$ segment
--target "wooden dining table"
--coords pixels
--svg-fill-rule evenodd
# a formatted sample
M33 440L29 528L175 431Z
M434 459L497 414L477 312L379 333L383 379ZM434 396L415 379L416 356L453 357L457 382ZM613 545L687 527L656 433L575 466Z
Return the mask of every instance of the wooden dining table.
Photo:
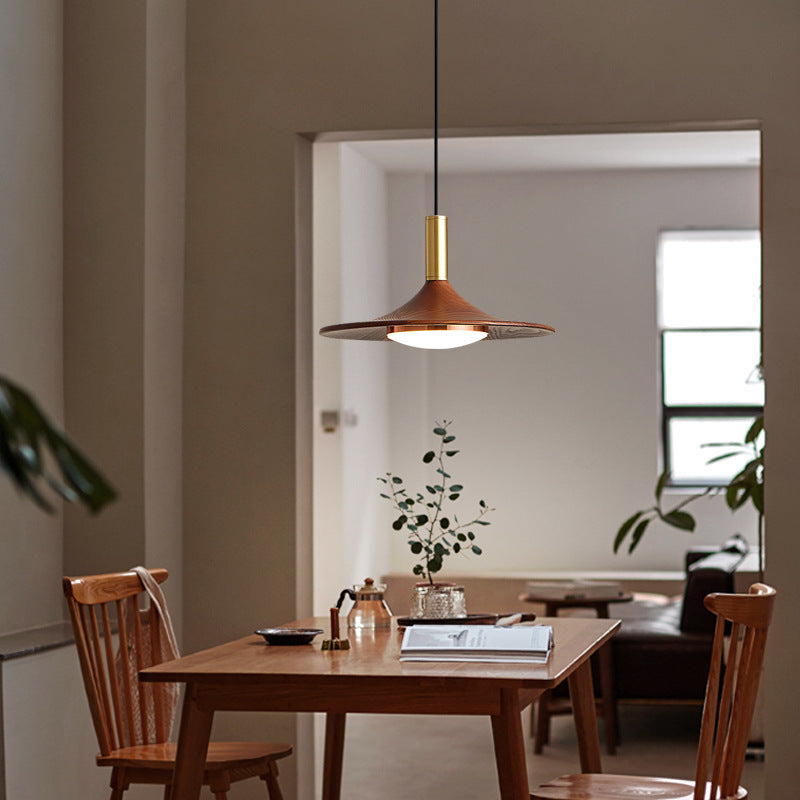
M185 682L186 687L178 740L176 765L171 800L197 800L201 788L204 760L215 711L325 712L326 724L322 800L340 800L346 715L352 713L483 715L490 717L501 800L529 800L525 745L520 712L547 690L567 679L571 696L582 772L601 772L601 760L589 657L607 642L619 626L619 620L580 618L542 618L538 622L554 627L554 646L546 664L399 661L402 633L393 621L391 629L349 630L350 650L321 650L322 640L330 637L328 619L311 618L294 621L290 626L323 628L326 632L310 645L288 646L267 645L260 637L252 635L140 671L141 681Z

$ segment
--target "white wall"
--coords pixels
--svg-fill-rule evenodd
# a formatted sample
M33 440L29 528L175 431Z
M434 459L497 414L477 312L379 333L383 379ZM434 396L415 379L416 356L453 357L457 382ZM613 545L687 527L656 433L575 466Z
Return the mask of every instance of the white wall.
M6 797L10 800L39 800L46 797L74 798L107 796L110 770L99 770L94 762L98 748L83 687L75 647L69 646L7 661L2 664L2 694L5 747Z
M389 540L380 534L381 522L374 498L377 494L376 476L388 469L388 351L383 347L361 342L345 342L314 337L314 594L315 612L325 614L343 587L386 572L389 567ZM383 314L388 302L386 176L380 169L344 144L315 144L314 149L314 327ZM340 427L333 433L323 432L319 420L323 408L340 411Z
M64 800L82 800L86 798L106 798L109 794L110 767L99 768L95 762L98 747L82 680L75 646L65 646L2 662L2 731L5 742L5 796L0 785L0 795L8 800L39 800L58 797ZM126 800L155 800L163 796L163 787L134 785L125 794Z
M378 486L376 477L386 471L389 451L389 421L388 368L390 355L386 348L374 343L343 341L342 345L342 407L344 411L342 467L343 477L343 551L346 583L361 583L368 575L376 578L390 566L387 539L376 534L381 528L381 517L373 502ZM342 252L343 270L340 320L360 320L365 312L370 318L384 313L388 302L387 201L386 176L381 170L346 145L342 145Z
M450 462L454 478L467 487L457 506L462 521L482 497L497 509L480 536L484 556L450 559L445 569L459 572L541 570L680 569L684 549L692 542L715 544L736 530L755 538L755 519L747 509L732 517L720 497L695 504L699 527L693 536L654 524L633 556L612 554L613 533L631 513L650 504L658 470L659 403L655 299L656 234L661 228L758 226L758 171L730 170L451 175L440 177L440 210L449 216L450 282L466 299L494 316L553 324L557 334L544 339L486 343L459 350L427 353L391 347L392 471L425 475L420 455L433 444L433 420L451 418L461 453ZM429 210L421 174L390 177L390 222L391 308L415 293L423 279L422 219ZM387 509L383 529L393 540L393 569L405 573L413 562L402 535L393 534Z

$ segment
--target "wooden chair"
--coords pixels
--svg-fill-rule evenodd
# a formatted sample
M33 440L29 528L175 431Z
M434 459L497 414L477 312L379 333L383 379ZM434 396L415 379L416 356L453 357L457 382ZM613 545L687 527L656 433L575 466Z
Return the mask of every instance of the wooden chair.
M74 578L64 577L63 582L75 636L82 674L100 750L96 764L111 767L111 800L119 800L131 783L164 785L164 799L168 800L176 752L176 743L167 742L173 709L165 687L141 683L135 679L135 671L163 661L158 633L158 611L152 602L146 612L140 613L140 598L145 592L135 571ZM291 745L254 742L211 742L208 750L204 780L218 800L224 800L231 783L256 776L265 781L270 800L281 800L276 761L291 754ZM154 569L149 572L159 584L169 576L165 569ZM119 654L114 653L112 622L118 626Z
M763 660L767 632L773 609L775 590L763 584L751 585L749 594L709 594L704 601L706 606L717 618L699 742L695 780L687 781L659 778L604 774L564 775L540 787L530 794L531 800L621 800L646 797L650 800L742 800L748 796L746 790L739 786ZM724 680L720 689L727 620L730 624L730 645L725 659Z

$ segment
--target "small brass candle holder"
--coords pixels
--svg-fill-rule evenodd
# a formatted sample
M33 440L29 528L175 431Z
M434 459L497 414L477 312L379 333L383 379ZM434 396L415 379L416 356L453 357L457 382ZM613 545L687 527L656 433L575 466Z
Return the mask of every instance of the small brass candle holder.
M340 639L339 610L336 606L330 609L331 635L331 639L323 640L321 648L324 651L345 650L349 650L350 644L348 638Z

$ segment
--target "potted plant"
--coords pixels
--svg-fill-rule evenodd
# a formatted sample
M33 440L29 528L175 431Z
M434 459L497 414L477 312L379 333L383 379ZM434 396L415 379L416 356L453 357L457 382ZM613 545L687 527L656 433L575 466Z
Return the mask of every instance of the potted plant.
M460 553L481 555L482 550L477 541L476 527L490 524L484 517L492 510L484 500L480 500L477 512L468 522L460 522L456 513L447 509L460 498L464 486L453 481L447 462L460 452L452 447L456 437L447 430L452 421L444 420L433 428L433 432L439 439L437 450L427 450L422 457L423 463L431 465L433 476L423 491L412 492L406 489L403 478L389 471L378 479L386 488L379 495L390 502L398 515L392 524L394 531L405 531L410 551L418 559L412 570L413 574L427 579L417 585L416 602L411 616L463 616L467 612L452 585L434 581L434 576L441 571L445 557ZM443 599L436 600L437 594Z
M702 493L688 498L670 509L663 508L663 493L668 477L668 471L662 472L657 481L655 489L655 506L638 511L626 520L616 533L613 547L615 554L629 535L628 554L632 553L641 540L650 523L656 519L681 530L692 532L696 525L694 517L683 509L701 497L724 491L725 501L731 511L735 512L750 501L758 514L758 538L759 580L763 580L763 528L764 506L764 452L765 446L764 419L763 415L756 418L746 434L743 442L706 444L701 446L711 448L725 448L725 451L709 459L708 463L714 463L744 454L750 456L748 462L722 489L710 488Z

